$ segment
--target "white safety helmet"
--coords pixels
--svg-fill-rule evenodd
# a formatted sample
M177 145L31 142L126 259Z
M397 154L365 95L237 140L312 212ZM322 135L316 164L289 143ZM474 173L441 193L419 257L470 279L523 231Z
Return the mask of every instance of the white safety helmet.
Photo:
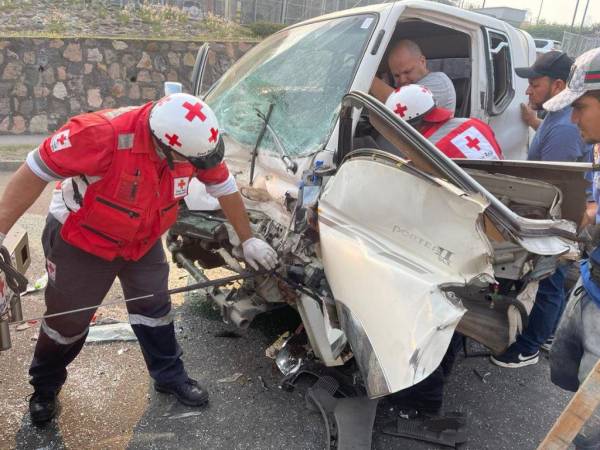
M427 87L415 84L411 84L400 87L390 94L385 103L390 110L407 122L421 118L435 107L435 102L431 91Z
M152 107L149 119L150 130L157 141L161 149L169 159L171 150L184 157L195 166L202 169L207 169L215 166L223 160L224 146L220 134L218 123L215 115L208 105L193 95L182 93L176 93L165 96Z

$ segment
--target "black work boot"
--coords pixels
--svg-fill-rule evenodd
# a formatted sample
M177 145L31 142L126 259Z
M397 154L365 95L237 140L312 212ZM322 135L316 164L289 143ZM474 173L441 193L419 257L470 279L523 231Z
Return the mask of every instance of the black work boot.
M45 425L56 415L57 409L57 396L60 391L41 391L35 390L29 401L29 406L30 416L33 424L40 427Z
M155 390L162 393L166 393L174 395L182 404L189 406L201 406L207 403L209 398L209 395L207 391L199 385L197 381L190 378L177 384L164 384L154 383Z

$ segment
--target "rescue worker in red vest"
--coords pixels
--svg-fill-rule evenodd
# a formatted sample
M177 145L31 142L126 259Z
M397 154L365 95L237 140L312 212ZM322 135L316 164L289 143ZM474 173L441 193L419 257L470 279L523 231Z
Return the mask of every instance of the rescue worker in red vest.
M483 159L490 160L503 159L501 150L490 127L480 120L473 118L453 118L452 111L436 106L433 95L427 87L412 84L398 88L389 95L385 103L387 107L400 117L409 123L446 155L451 158Z
M186 195L190 178L194 176L204 183L209 194L218 198L223 211L240 239L245 259L251 266L272 269L277 265L277 253L265 242L253 236L246 211L234 179L223 161L224 147L215 115L207 105L192 95L177 93L142 106L108 110L76 116L28 155L27 160L12 177L0 201L0 244L11 227L38 197L50 181L61 180L60 189L55 190L42 239L49 279L45 294L47 315L100 304L116 278L120 280L124 295L129 298L166 291L168 287L168 266L160 238L176 220L179 200ZM208 392L186 374L181 358L182 352L176 340L168 294L127 303L130 322L139 342L156 391L173 394L182 404L199 407L208 401ZM34 390L29 406L32 421L39 426L47 423L57 412L56 398L67 377L66 367L79 353L87 336L89 324L95 309L45 319L42 324L29 373Z

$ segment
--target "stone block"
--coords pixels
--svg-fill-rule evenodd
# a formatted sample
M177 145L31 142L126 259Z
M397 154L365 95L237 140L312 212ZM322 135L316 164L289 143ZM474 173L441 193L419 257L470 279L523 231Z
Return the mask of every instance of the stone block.
M26 130L26 125L25 120L23 116L18 115L13 117L13 123L11 128L11 132L15 134L21 134L25 132Z
M64 45L64 41L60 39L51 39L49 42L49 46L52 48L62 48Z
M87 92L87 103L90 107L95 108L99 108L102 104L102 95L101 97L100 89L94 88L92 89L88 89Z
M43 134L48 132L48 120L46 114L41 114L33 117L30 122L29 127L29 132L34 133L39 133Z
M55 82L54 70L52 66L47 66L41 73L42 82L45 84L50 85L54 84Z
M82 52L80 44L76 43L69 43L63 53L63 57L68 60L74 62L82 62Z
M112 45L115 50L124 50L128 48L128 44L126 42L122 41L112 41Z
M61 100L65 99L67 96L67 90L63 82L59 82L54 85L53 92L53 96Z
M193 67L195 63L196 55L190 52L186 52L183 59L184 66Z
M23 68L21 63L13 62L9 62L5 67L2 76L2 80L13 80L18 79L22 72Z
M26 97L28 94L28 90L26 85L22 83L16 83L12 94L18 97Z
M180 58L178 54L175 52L171 51L167 53L167 57L170 65L176 67L178 67L180 64Z
M151 75L150 77L150 72L146 70L140 70L137 75L136 80L137 78L137 82L151 82L152 80Z
M129 95L128 95L131 100L137 100L141 98L141 94L139 86L136 84L131 84L129 91Z
M121 72L121 68L119 64L115 62L113 64L112 62L108 68L108 74L110 78L114 80L118 80L123 78L123 74Z
M137 68L144 69L151 69L152 67L152 62L150 57L147 52L142 52L142 56L140 60L138 62L136 66Z
M35 64L36 60L36 53L31 51L26 51L28 52L24 52L23 57L23 62L26 64Z
M60 80L66 80L67 76L66 68L64 66L60 66L56 68L57 75L57 79Z
M8 132L8 131L10 128L10 117L8 116L3 118L2 119L0 122L0 131L3 132Z
M125 94L125 86L124 82L120 81L116 81L112 87L111 86L110 92L113 97L119 98L124 96Z
M155 100L158 98L156 89L147 87L142 89L142 98L145 100Z
M99 63L103 61L103 56L102 54L98 48L90 48L92 49L87 49L87 61Z

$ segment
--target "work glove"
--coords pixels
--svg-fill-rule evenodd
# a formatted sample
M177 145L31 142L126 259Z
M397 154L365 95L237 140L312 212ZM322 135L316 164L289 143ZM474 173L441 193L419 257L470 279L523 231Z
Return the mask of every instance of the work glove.
M254 237L252 237L242 243L243 254L246 261L256 270L258 270L258 264L269 270L275 269L278 259L277 254L273 248L269 244L262 240Z

